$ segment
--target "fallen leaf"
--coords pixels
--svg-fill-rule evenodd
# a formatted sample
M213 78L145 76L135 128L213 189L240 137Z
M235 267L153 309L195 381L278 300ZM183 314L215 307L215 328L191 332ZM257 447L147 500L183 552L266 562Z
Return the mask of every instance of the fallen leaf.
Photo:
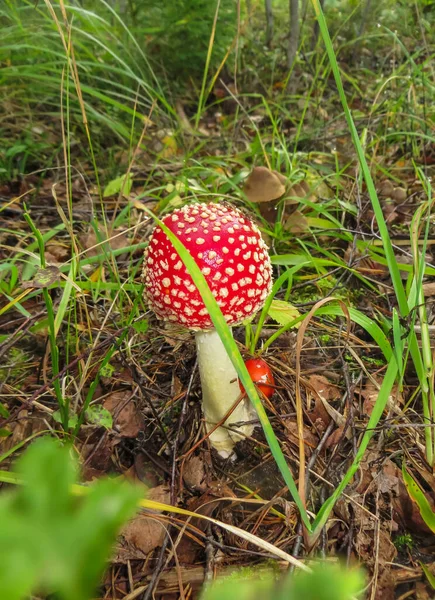
M49 266L47 267L38 269L36 273L31 281L27 281L22 284L23 289L34 288L38 289L42 289L50 286L60 279L60 270L55 266Z
M120 536L120 541L116 550L113 561L119 563L125 563L129 560L143 560L154 549L162 545L165 537L166 529L166 524L159 519L149 516L151 511L146 514L140 514L133 518L123 529ZM148 490L147 498L154 501L169 504L170 502L170 492L167 486L163 485Z
M192 456L186 463L184 467L183 474L183 478L186 485L193 490L203 492L207 489L207 485L205 481L205 472L203 460L200 456Z
M289 216L285 221L283 226L284 230L295 234L302 233L308 229L308 223L307 218L298 209L291 214Z
M123 229L115 229L107 240L104 232L102 231L98 237L94 230L90 228L87 233L79 236L80 243L86 251L85 255L89 257L98 255L103 253L104 248L110 248L110 250L118 250L128 246L128 238Z
M122 437L135 438L144 427L144 423L139 411L132 399L130 392L115 391L106 398L103 405L113 416L113 427Z
M339 399L341 396L339 388L335 385L330 382L327 378L322 375L311 375L308 379L308 381L311 391L315 393L320 399L328 401L333 401Z
M422 287L424 295L428 297L430 297L435 296L435 282L430 282L426 283L423 283Z
M313 449L317 447L319 441L317 436L313 434L310 430L304 427L304 431L303 436L305 444L305 448L307 456L309 457ZM292 420L286 418L283 419L287 432L290 441L297 446L299 442L298 426L296 422Z
M250 202L259 203L272 201L277 199L284 195L286 189L285 186L286 178L279 173L271 170L265 167L254 167L245 182L243 190Z

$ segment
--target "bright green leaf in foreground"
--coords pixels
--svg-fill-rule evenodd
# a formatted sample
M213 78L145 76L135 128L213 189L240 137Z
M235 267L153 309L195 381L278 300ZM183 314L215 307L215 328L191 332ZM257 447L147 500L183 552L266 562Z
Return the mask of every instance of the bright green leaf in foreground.
M33 591L40 590L47 594L55 593L58 600L89 600L95 592L108 559L119 528L133 513L141 494L140 490L114 480L102 480L92 486L86 497L78 499L72 495L71 489L77 478L77 461L72 458L72 449L48 437L33 443L17 463L18 477L24 482L23 486L0 496L0 513L2 517L2 526L0 530L0 599L21 600Z
M235 574L216 583L206 590L200 600L231 600L235 597L239 600L295 600L352 600L361 591L364 585L364 579L361 571L353 569L346 569L336 565L325 564L318 564L311 573L305 572L293 573L286 577L284 581L277 582L272 573L266 574L261 578L257 577L247 577L240 573Z
M285 326L301 316L299 311L295 307L289 303L281 300L274 299L271 304L268 311L268 315L274 320L278 322L281 326ZM301 323L297 323L294 327L299 327Z

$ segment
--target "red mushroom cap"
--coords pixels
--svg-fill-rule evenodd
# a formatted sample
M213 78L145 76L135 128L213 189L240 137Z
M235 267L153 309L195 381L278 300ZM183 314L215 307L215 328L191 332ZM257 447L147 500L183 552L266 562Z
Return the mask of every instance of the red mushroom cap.
M275 380L271 369L267 363L261 358L253 358L245 361L245 365L252 380L260 392L268 399L272 397L275 391ZM239 386L242 393L245 393L245 388L239 379Z
M267 248L256 225L239 210L225 205L211 203L207 204L190 204L174 211L163 218L163 222L179 239L188 250L200 268L229 325L239 323L257 312L263 305L272 285L272 270ZM180 257L161 228L156 226L145 254L143 276L145 283L145 294L151 307L159 318L178 323L192 329L212 329L213 325L200 294Z

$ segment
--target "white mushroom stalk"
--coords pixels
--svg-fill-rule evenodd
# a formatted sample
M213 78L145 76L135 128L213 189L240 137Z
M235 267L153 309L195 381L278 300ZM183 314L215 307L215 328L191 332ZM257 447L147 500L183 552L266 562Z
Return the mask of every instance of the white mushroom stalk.
M238 379L238 375L216 330L198 332L195 334L198 360L202 391L202 399L204 418L207 432L211 431L224 417L238 401L238 404L225 423L210 434L210 441L214 448L224 457L230 456L235 443L252 434L255 426L248 422L256 418L255 410L245 395L242 399Z
M240 211L231 206L210 203L186 205L163 218L163 222L180 240L198 265L229 326L242 322L253 315L263 306L272 286L272 269L266 246L256 225ZM211 431L215 425L223 420L240 396L237 374L214 326L200 294L184 264L169 239L160 227L156 227L146 251L143 273L146 297L151 307L159 318L182 325L195 331L203 398L203 409L207 432ZM248 400L243 399L225 422L225 426L217 428L210 436L211 443L222 455L227 456L231 453L235 443L253 431L252 423L243 424L255 418L255 412ZM227 426L233 423L243 423L231 431Z

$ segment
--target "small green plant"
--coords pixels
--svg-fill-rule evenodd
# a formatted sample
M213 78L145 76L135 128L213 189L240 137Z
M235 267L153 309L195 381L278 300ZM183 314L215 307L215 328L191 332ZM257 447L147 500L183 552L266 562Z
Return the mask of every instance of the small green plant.
M408 533L406 533L396 537L393 542L398 551L412 550L414 546L414 541L412 535Z
M33 443L17 463L17 474L22 487L4 492L0 495L0 513L3 521L0 530L0 597L9 600L23 600L33 592L54 593L59 600L89 600L97 588L119 528L133 514L141 494L140 490L119 481L106 479L92 485L84 498L78 498L73 495L73 487L77 480L77 460L72 458L73 448L49 438L44 438Z

